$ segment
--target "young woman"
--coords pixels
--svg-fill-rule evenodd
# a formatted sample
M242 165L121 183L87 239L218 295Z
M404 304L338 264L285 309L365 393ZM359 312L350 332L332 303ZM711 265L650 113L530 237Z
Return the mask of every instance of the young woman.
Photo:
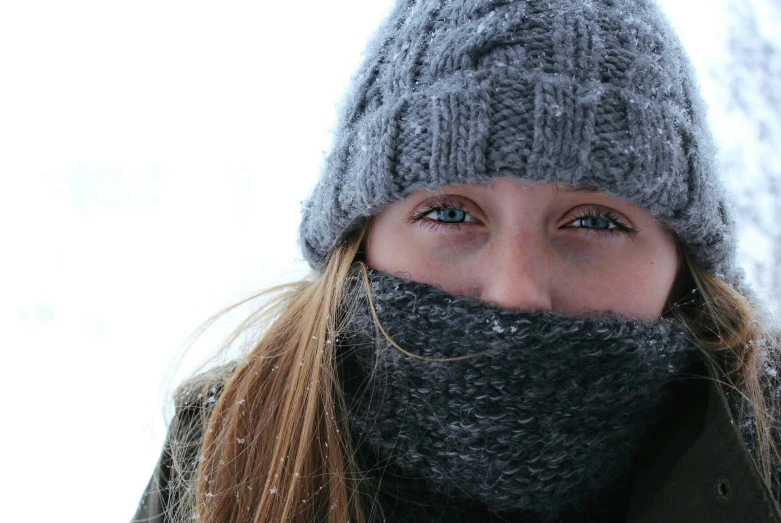
M651 0L400 0L375 38L345 104L340 130L320 181L304 209L300 243L314 271L313 279L270 289L264 307L236 332L263 325L258 341L243 360L193 378L177 393L177 411L164 452L133 521L178 522L345 521L781 522L777 423L776 342L764 327L735 260L735 227L714 167L713 148L691 68L671 29Z

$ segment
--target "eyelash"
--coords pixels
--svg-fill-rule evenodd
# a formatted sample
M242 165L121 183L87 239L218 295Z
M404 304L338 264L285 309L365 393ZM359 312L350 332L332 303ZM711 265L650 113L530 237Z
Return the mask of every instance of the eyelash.
M410 223L437 230L441 227L456 230L460 229L463 223L450 223L424 219L431 212L447 209L456 209L469 213L460 203L442 200L435 203L427 203L425 208L414 213L409 219Z
M603 212L599 209L590 209L572 218L569 223L579 220L593 218L604 218L611 222L616 227L611 229L603 229L580 227L570 227L583 229L592 233L596 233L602 235L612 236L616 234L624 234L633 239L639 231L626 224L611 210ZM464 207L458 203L443 200L435 203L428 203L425 208L414 213L409 219L410 223L415 224L436 230L442 227L454 230L460 229L465 223L450 223L424 219L426 216L435 211L440 211L446 209L457 209L468 213Z
M635 237L638 231L625 223L611 210L603 212L597 208L595 209L590 209L575 217L569 222L591 218L603 218L611 222L616 227L613 229L605 229L578 227L571 228L580 228L588 231L610 236L617 234L627 234L631 239Z

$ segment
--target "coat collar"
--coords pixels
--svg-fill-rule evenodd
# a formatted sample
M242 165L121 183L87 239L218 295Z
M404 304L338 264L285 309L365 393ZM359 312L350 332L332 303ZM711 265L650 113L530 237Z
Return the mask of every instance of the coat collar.
M716 378L720 374L714 364L702 358L700 372L674 383L673 401L665 415L665 421L654 432L652 438L639 457L628 517L628 523L664 522L669 523L725 523L764 522L781 523L779 508L761 477L737 427L732 419L726 398Z

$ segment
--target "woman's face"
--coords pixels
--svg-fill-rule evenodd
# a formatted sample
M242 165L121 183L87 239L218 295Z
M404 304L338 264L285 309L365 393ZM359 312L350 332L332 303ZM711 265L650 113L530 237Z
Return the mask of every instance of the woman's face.
M595 311L612 310L631 318L652 320L659 318L664 309L678 270L678 257L674 238L653 217L633 203L594 190L576 189L550 183L536 183L501 176L484 185L471 184L444 186L434 191L418 190L404 200L389 205L371 220L365 247L367 262L373 268L421 282L438 285L447 293L472 296L505 308L533 311L554 311L565 314L589 314Z

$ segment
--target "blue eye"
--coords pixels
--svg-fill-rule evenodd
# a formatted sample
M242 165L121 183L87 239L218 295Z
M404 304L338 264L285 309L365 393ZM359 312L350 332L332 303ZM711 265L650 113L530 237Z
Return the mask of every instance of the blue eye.
M576 219L567 226L570 227L578 227L603 230L616 229L619 227L610 220L602 216L585 216Z
M610 234L617 233L625 233L631 236L637 233L635 229L623 222L616 214L609 210L603 213L602 211L595 209L587 211L570 222L564 227L569 228L581 228L581 229Z
M425 216L431 219L445 223L463 223L467 221L470 216L465 210L454 207L445 206L432 210L428 213Z
M479 220L475 218L472 214L465 210L460 203L448 200L439 200L427 204L424 209L417 211L409 218L409 222L436 229L440 227L444 227L458 229L463 224L480 224Z

